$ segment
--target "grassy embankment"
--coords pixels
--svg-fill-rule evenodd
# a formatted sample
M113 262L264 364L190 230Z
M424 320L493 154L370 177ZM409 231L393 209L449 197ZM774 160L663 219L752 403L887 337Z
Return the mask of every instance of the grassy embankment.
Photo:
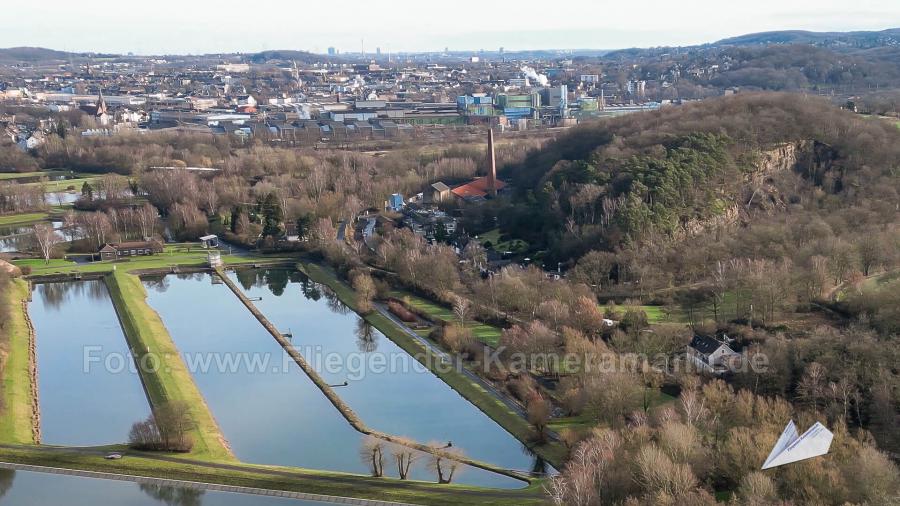
M38 212L36 213L27 213L10 215L0 216L0 226L5 226L29 224L47 219L50 213L42 212Z
M94 262L83 264L79 264L65 259L51 259L49 264L42 259L31 259L17 260L12 263L20 267L30 267L33 275L43 275L73 273L77 272L86 273L103 273L112 272L114 266L116 271L160 270L175 267L203 267L207 265L207 250L203 249L197 244L188 245L180 244L178 245L166 245L163 253L155 255L133 257L127 260ZM253 263L289 260L289 257L223 255L222 260L227 265L246 263Z
M516 490L498 490L459 485L441 485L426 482L406 481L389 478L378 478L342 473L273 466L241 464L215 465L157 459L131 450L124 459L116 461L103 460L101 452L91 453L36 447L0 448L0 460L27 464L144 476L223 484L347 497L354 497L428 505L469 505L502 506L545 504L539 484Z
M428 316L429 319L441 323L447 324L458 321L452 309L432 302L405 291L395 290L389 294L393 297L406 303L415 310ZM492 347L496 347L499 341L502 330L498 327L474 321L466 323L466 327L471 331L473 336L480 341Z
M158 406L170 401L183 401L189 408L189 414L195 425L192 432L194 447L190 454L190 458L223 461L231 461L233 457L214 419L172 339L159 316L146 302L146 292L138 277L119 271L107 275L106 282L129 345L138 362L142 364L143 357L148 354L155 356L161 366L154 371L139 368L145 390L152 405Z
M9 289L4 293L0 293L0 302L8 307L10 317L0 332L0 357L2 357L2 406L0 406L0 440L7 443L27 444L33 442L34 436L32 429L33 404L30 365L29 334L22 303L29 296L27 283L20 279L15 279L10 282Z
M511 410L505 404L461 373L452 368L448 371L434 369L434 365L441 361L420 343L406 334L390 320L379 313L373 312L364 316L365 320L379 330L425 366L452 388L521 441L528 441L532 431L527 421ZM329 269L317 264L304 262L297 265L313 281L329 286L343 303L352 308L356 308L356 299L352 288L342 281ZM565 450L560 444L551 443L532 448L537 454L557 467L561 465L565 455Z

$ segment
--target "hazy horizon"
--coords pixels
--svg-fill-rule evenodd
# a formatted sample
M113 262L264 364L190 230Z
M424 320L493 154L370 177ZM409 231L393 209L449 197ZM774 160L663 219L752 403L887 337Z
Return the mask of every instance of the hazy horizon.
M292 49L323 53L331 46L342 52L375 52L378 47L383 53L441 51L446 47L453 51L496 50L502 46L508 51L551 49L562 50L694 45L749 33L782 30L835 31L880 30L900 26L900 3L870 0L855 1L852 12L847 12L846 3L835 0L801 0L790 2L763 0L723 8L722 2L711 0L687 0L678 8L660 0L646 0L639 9L623 4L600 6L587 0L575 0L558 9L550 9L548 2L518 2L484 3L462 0L437 8L408 0L399 0L386 7L350 0L336 8L329 4L281 4L272 0L261 0L249 6L233 0L185 3L172 0L157 0L154 7L132 15L121 3L108 0L86 0L75 5L69 3L13 4L4 6L5 14L0 21L0 47L34 46L74 52L96 52L148 54L190 54L252 52L273 49Z

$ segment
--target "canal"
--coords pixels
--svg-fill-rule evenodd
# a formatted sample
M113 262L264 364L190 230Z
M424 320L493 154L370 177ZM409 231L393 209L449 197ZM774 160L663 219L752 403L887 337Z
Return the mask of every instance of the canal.
M330 384L348 384L335 390L370 427L385 432L410 437L418 441L449 442L469 456L504 468L530 471L541 468L541 464L518 440L418 362L396 344L340 302L327 287L312 282L303 273L282 269L247 269L227 274L252 298L260 298L255 304L282 332L291 331L293 344Z
M353 429L301 369L293 363L274 339L217 277L203 273L145 277L149 304L160 314L236 456L247 462L361 473L369 472L359 456L363 436ZM522 487L523 483L508 477L468 467L459 476L459 483L508 488ZM413 479L433 480L424 458L413 469ZM405 394L385 390L379 394L386 399ZM390 453L386 457L386 471L393 471ZM323 308L322 318L327 318L331 311ZM416 417L415 410L405 416ZM398 433L387 426L386 432ZM335 327L335 335L342 330Z
M105 284L100 280L79 281L41 284L34 285L29 311L36 333L36 350L41 419L42 442L70 446L125 443L132 424L147 417L150 411L148 402Z

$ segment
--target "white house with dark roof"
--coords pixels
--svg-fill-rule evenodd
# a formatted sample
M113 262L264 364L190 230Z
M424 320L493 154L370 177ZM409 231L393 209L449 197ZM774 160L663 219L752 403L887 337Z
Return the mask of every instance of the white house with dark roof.
M708 336L695 335L687 348L687 357L697 366L699 370L716 374L722 374L730 370L741 361L741 355L733 350L727 343Z

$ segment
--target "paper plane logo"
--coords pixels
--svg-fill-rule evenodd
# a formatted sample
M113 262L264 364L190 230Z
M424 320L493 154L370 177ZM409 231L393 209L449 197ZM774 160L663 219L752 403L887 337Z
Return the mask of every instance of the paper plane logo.
M780 466L823 455L828 453L834 434L818 421L800 436L792 419L785 428L762 467L763 470Z

